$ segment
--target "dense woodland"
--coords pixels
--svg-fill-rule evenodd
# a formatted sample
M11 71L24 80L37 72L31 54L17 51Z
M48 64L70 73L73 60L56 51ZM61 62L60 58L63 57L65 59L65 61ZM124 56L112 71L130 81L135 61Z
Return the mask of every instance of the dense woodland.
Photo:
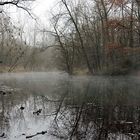
M87 69L89 73L93 74L96 73L125 73L134 68L138 67L139 58L140 50L139 45L140 47L140 2L132 0L96 0L86 1L82 0L77 2L71 1L62 0L60 5L60 9L58 13L54 15L52 21L57 42L60 46L61 50L65 63L66 69L69 73L73 73L77 69Z
M33 38L33 43L28 43L24 38L24 34L22 28L17 26L12 23L11 19L8 14L4 11L4 5L14 5L23 10L33 18L31 12L28 8L28 1L31 5L32 0L23 1L18 0L16 1L10 1L0 2L0 5L2 8L0 15L1 20L0 21L0 69L3 72L9 71L10 72L15 70L18 71L22 70L23 71L44 71L52 69L62 70L67 72L70 74L84 73L85 74L117 74L125 74L135 70L139 69L140 61L140 0L60 0L53 8L50 12L50 27L52 28L39 29L42 33L39 38L40 38L39 43L41 45L36 45L37 34L34 31ZM46 36L49 36L49 40L46 40Z

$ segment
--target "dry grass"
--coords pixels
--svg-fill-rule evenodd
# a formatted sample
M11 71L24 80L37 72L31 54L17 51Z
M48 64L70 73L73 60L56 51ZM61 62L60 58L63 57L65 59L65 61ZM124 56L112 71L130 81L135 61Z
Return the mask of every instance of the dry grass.
M0 66L0 73L9 72L10 68L9 66ZM27 71L23 68L25 67L19 66L17 67L13 70L10 72L24 72Z
M89 75L90 74L88 70L88 69L85 68L85 69L76 68L76 70L75 68L73 74L76 75Z

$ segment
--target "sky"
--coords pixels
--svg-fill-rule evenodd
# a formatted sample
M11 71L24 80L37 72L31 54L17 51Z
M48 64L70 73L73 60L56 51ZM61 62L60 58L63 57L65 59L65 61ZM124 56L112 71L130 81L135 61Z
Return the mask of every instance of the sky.
M41 25L44 26L43 28L49 28L49 24L50 12L51 10L58 0L36 0L36 1L32 7L32 12L39 18L39 22L41 22ZM41 28L43 27L39 27Z
M8 13L11 18L12 22L20 28L24 28L24 35L26 39L27 37L27 40L34 40L30 38L33 38L34 29L35 25L36 22L30 17L28 13L23 10L19 9L14 6L10 6L10 9L8 6L7 8L5 7L6 8ZM31 13L37 17L37 21L38 25L40 28L44 28L48 27L49 23L49 19L50 15L49 12L58 1L59 0L36 0L36 1L32 3L31 7L32 7Z
M34 20L30 17L28 13L23 10L19 9L15 6L11 5L8 5L4 6L4 9L8 14L10 18L12 23L17 27L23 30L23 37L28 43L33 42L34 32L34 31L36 24L35 20ZM34 17L37 18L37 26L39 27L39 31L40 30L44 29L49 30L50 28L49 24L50 12L54 5L56 5L57 2L61 0L36 0L35 2L31 3L31 13L33 13ZM40 34L37 36L43 35L42 32L36 34ZM41 41L39 37L37 37L37 41Z
M49 15L49 12L51 9L55 4L57 0L36 0L36 2L35 2L32 10L35 15L40 18L42 22L47 19L48 19Z
M50 12L52 8L58 0L37 0L31 4L31 13L33 13L33 15L36 15L34 16L41 20L42 23L47 21L45 20L48 20L49 16L49 10ZM23 10L16 8L18 7L12 6L9 8L10 7L6 7L7 11L12 19L16 21L20 20L20 22L22 22L26 19L24 18L31 18L28 14L28 13ZM29 19L29 21L31 20L33 19ZM27 20L26 21L27 23Z
M39 16L43 16L41 15L44 14L51 9L51 8L56 0L36 0L36 2L34 4L33 8L33 12Z

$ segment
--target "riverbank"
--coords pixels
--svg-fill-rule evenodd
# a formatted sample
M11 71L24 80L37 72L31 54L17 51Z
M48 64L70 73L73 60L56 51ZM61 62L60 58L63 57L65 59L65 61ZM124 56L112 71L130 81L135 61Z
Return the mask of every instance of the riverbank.
M114 76L129 75L140 75L140 68L132 69L125 68L121 69L117 68L113 68L108 69L104 69L100 71L95 71L93 75L104 76ZM34 70L28 69L23 68L25 67L19 66L17 67L11 71L10 72L10 67L1 67L0 69L0 73L18 73L33 72L61 72L66 73L68 72L57 70L59 69L50 70L40 69L36 70L38 69ZM91 75L89 71L87 71L89 70L85 68L79 69L81 68L78 68L74 69L72 76L73 75L81 76L85 75L85 76L87 75Z
M96 72L95 71L93 75L99 75L103 76L104 75L113 76L128 75L140 75L140 68L134 69L129 69L125 68L123 69L115 68L117 69L112 69L104 70ZM88 70L89 69L76 69L75 71L74 69L73 75L80 75L78 76L83 75L91 75Z

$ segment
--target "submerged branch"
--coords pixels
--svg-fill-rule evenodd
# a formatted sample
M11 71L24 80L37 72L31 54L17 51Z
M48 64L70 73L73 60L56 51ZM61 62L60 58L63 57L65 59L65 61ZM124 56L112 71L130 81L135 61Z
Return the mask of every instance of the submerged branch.
M38 135L43 135L47 133L47 131L43 131L41 132L37 132L36 134L28 136L26 136L26 139L32 138Z

